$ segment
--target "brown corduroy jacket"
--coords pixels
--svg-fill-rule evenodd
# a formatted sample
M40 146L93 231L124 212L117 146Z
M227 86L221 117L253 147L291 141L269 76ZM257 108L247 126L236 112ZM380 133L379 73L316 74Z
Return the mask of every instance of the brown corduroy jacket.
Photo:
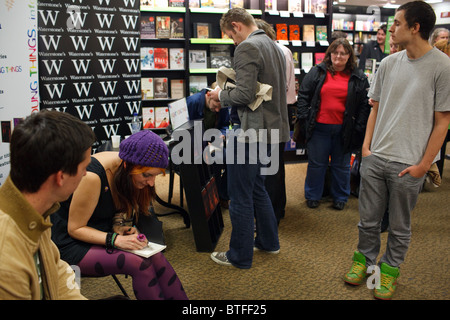
M56 300L85 299L81 294L79 289L75 284L74 272L67 263L60 259L60 255L58 249L51 239L51 225L49 216L59 208L59 204L55 203L52 208L42 216L28 203L9 177L0 188L0 300L37 300L41 299ZM40 282L34 257L36 252L39 252L42 287Z

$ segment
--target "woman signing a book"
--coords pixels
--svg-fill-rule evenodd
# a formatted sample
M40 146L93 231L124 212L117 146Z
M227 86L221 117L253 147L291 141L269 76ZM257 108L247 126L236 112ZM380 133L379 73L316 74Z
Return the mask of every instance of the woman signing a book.
M136 298L140 300L171 299L185 300L187 297L180 281L172 267L161 252L145 258L128 251L142 249L147 246L147 240L142 237L133 226L140 216L149 214L149 206L155 195L154 187L156 176L163 173L168 164L168 148L159 136L148 130L143 130L130 136L121 142L119 152L102 152L92 155L86 174L73 194L67 201L62 203L58 212L52 215L52 238L61 252L61 258L70 264L79 266L82 275L91 276L103 276L113 274L126 274L132 277L133 288Z

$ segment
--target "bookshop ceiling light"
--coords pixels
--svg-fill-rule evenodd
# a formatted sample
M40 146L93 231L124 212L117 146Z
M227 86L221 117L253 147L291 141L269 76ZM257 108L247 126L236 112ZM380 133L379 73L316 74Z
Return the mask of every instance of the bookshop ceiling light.
M345 0L338 0L340 4L341 3L345 3L347 1Z
M427 0L424 2L430 3L428 4L432 3L430 4L435 3L440 3L445 1L441 0Z

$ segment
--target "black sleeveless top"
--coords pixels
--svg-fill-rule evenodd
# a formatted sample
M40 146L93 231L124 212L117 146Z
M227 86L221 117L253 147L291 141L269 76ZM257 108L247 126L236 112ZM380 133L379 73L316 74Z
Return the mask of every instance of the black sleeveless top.
M59 210L51 215L52 229L52 239L59 248L62 260L66 261L70 265L76 265L81 261L93 244L88 243L77 240L70 237L67 230L69 208L72 199L72 195L68 200L62 202ZM91 157L91 163L87 166L87 171L95 173L100 177L101 183L101 192L98 199L98 203L92 215L87 224L88 226L104 232L112 231L112 221L116 211L112 197L105 169L96 158Z

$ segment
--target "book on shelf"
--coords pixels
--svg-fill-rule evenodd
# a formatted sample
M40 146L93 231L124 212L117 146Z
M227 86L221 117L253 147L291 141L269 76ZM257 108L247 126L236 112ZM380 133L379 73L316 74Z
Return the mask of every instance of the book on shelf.
M303 41L312 42L310 41L314 42L315 40L315 27L314 25L306 24L304 25L303 26Z
M154 6L154 0L140 0L140 6L142 7L153 8Z
M300 67L299 52L292 52L294 67L295 69L299 69Z
M143 107L142 110L142 115L143 129L151 129L155 128L155 108L153 107Z
M184 7L185 5L185 1L183 0L170 0L168 1L169 7Z
M302 12L302 1L304 0L288 0L288 11L291 12Z
M276 40L288 40L288 25L285 23L280 23L276 24Z
M219 9L229 9L230 7L230 0L209 0L214 3L213 4L214 8Z
M300 29L299 25L289 25L289 40L300 40Z
M189 0L189 8L200 8L200 0Z
M200 7L203 8L214 8L214 0L200 0Z
M169 48L169 55L170 69L185 69L184 48Z
M154 85L154 98L157 99L167 99L168 97L168 78L166 77L154 77L153 81Z
M315 60L315 65L319 64L323 61L325 57L325 53L323 52L317 52L314 54Z
M277 9L277 0L265 0L265 11L276 11Z
M327 0L305 0L305 12L308 13L326 13L327 9Z
M211 25L210 23L198 22L199 23L194 23L193 27L194 31L194 38L199 38L206 39L211 37Z
M163 38L170 38L170 16L156 16L156 38L162 39Z
M142 77L141 80L141 90L142 100L149 100L153 99L154 86L153 83L153 78L146 77Z
M169 69L169 59L168 48L156 47L154 49L154 68L157 69Z
M189 68L196 69L206 69L207 67L207 51L205 50L189 50Z
M370 81L372 76L374 73L375 75L376 67L376 59L366 59L365 65L364 72L369 79Z
M311 52L302 52L301 55L301 68L307 73L313 66L313 53Z
M157 8L167 8L168 6L168 0L153 0L154 2L154 7Z
M152 47L141 47L141 52L140 56L141 60L141 70L150 70L154 69L154 48Z
M327 26L325 25L316 25L315 28L316 41L318 41L327 40Z
M244 8L244 0L230 0L230 8Z
M217 68L217 69L223 66L224 67L231 68L232 66L232 59L230 49L230 47L226 45L210 45L210 67L213 68Z
M173 99L180 99L184 97L185 97L185 86L184 79L171 79L170 82L170 86L171 96L169 96Z
M207 76L190 76L189 79L189 94L192 95L199 92L203 89L208 87L207 78Z
M164 128L169 126L170 124L169 111L167 106L165 107L156 107L155 110L155 128Z
M184 18L182 17L178 17L180 18L172 18L171 23L170 34L170 38L184 38Z
M141 18L141 29L140 27L141 33L141 38L144 39L152 39L156 38L155 23L155 18L154 16L150 16L150 17L142 15Z

